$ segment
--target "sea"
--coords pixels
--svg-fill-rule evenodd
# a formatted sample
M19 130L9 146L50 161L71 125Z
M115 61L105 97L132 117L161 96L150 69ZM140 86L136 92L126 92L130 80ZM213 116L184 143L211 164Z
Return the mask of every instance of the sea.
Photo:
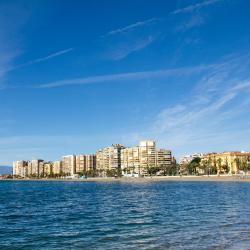
M0 249L107 249L214 249L250 249L250 183L242 182L196 182L186 181L128 182L93 182L59 181L0 181Z

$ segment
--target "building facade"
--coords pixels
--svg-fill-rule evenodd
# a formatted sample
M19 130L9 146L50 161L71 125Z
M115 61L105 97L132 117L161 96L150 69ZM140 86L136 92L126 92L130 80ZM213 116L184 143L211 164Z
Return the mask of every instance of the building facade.
M146 174L146 173L149 168L158 166L159 167L166 167L171 165L172 163L172 155L170 150L165 149L161 149L157 150L155 141L149 140L139 141L139 146L122 149L121 159L121 163L122 169L124 175L129 175L133 174L142 175Z
M250 152L244 152L235 151L231 152L215 153L211 153L205 154L202 158L201 163L204 165L211 166L216 168L218 174L223 173L225 173L234 174L239 172L239 170L244 168L243 164L250 164Z
M84 155L86 154L81 154L76 156L76 173L83 173L88 171L95 170L96 168L96 155L92 154L90 154Z
M121 154L121 168L123 172L123 174L136 174L140 173L140 149L137 145L136 147L133 147L122 149Z
M62 161L54 161L53 164L53 174L56 175L61 175L62 173Z
M116 171L121 171L121 152L123 148L125 147L119 144L112 144L112 146L101 149L96 152L96 169L99 173L101 175L106 175L107 171L115 170Z
M26 161L20 160L22 161L14 161L13 164L13 174L14 176L18 176L23 178L27 176L27 170L28 162Z
M67 175L74 176L72 175L76 174L76 156L74 155L66 155L68 156L63 156L62 159L62 173Z
M34 177L40 177L43 173L43 168L44 160L40 159L36 159L38 160L31 160L30 165L30 175Z
M171 150L164 149L160 149L156 151L157 159L156 157L157 166L160 167L167 167L171 165L173 161L172 159L172 155Z
M203 156L203 154L201 153L193 153L195 154L186 155L182 157L181 157L179 162L181 165L188 164L194 159L200 157L198 158L202 158Z

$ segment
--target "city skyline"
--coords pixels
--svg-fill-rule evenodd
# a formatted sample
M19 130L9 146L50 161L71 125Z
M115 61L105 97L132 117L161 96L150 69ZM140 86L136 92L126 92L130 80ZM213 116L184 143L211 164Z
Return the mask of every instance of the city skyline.
M169 148L176 157L196 152L250 151L249 137L250 79L250 63L249 2L245 0L211 0L197 1L191 0L171 2L161 1L144 1L138 0L131 2L109 0L104 3L100 1L83 2L53 1L28 1L0 1L0 115L0 165L12 165L13 161L21 159L47 159L56 160L62 155L85 153L89 154L112 143L120 143L129 147L146 138L156 140L159 147Z
M113 144L97 150L95 154L84 154L76 155L76 154L61 156L61 160L51 161L46 161L42 159L38 159L28 160L20 159L17 161L13 161L13 176L26 178L27 177L35 178L48 177L64 177L69 176L74 178L80 175L89 175L102 177L106 177L110 175L115 176L137 175L140 176L146 174L149 168L155 167L167 169L171 167L171 165L176 163L175 159L172 155L171 150L159 148L156 147L156 142L152 140L145 140L139 142L138 146L126 147L120 144Z

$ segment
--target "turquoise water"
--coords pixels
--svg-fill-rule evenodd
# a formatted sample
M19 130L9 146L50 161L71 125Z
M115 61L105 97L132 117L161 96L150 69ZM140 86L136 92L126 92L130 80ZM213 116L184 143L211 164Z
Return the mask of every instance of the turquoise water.
M250 249L250 183L216 182L166 182L144 183L114 183L78 182L0 181L0 249Z

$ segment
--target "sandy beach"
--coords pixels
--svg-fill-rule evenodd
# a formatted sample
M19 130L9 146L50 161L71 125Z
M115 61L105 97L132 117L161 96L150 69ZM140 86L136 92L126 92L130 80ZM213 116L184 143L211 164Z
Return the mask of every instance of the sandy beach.
M219 176L211 175L209 176L162 176L142 177L138 178L128 177L117 178L111 177L90 177L86 179L77 178L73 179L57 179L53 178L49 179L1 179L4 180L8 180L13 181L11 180L22 181L62 181L91 182L128 182L141 183L148 182L169 181L195 181L200 182L204 181L225 182L250 182L250 176L227 176L223 175Z

